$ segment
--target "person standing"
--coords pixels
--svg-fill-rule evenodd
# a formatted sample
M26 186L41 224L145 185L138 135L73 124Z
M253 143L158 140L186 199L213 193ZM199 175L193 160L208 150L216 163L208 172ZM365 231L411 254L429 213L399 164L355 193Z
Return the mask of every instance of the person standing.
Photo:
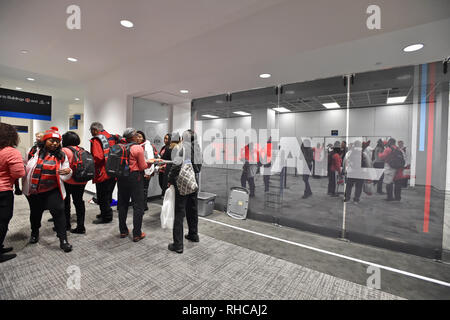
M94 159L95 171L93 182L96 186L97 200L101 212L93 222L95 224L101 224L110 223L113 218L113 211L111 207L112 197L116 182L116 179L108 176L105 167L110 148L117 143L117 139L106 131L101 123L95 122L90 125L90 130L93 138L90 140L91 144L91 153Z
M396 141L394 138L390 138L384 151L379 154L379 158L385 161L384 182L386 184L387 196L386 201L401 201L401 194L402 182L400 178L399 180L399 175L404 166L404 161L403 154L400 149L396 145Z
M358 140L354 142L353 146L350 151L348 151L344 160L344 167L347 177L347 181L345 191L345 195L344 202L350 201L353 186L355 186L354 202L357 203L360 201L360 197L362 192L364 181L363 172L362 168L368 168L372 165L369 156L363 151L361 141Z
M313 151L311 147L311 141L308 139L306 139L302 142L301 149L303 155L304 161L302 176L305 186L304 194L302 198L305 199L309 197L313 194L310 185L309 180L311 173L313 165L314 158Z
M171 134L167 133L164 137L164 145L161 149L159 153L160 156L162 160L171 160L170 143L171 145ZM159 180L159 184L162 191L162 197L164 197L165 192L167 188L167 179L166 168L166 164L161 163L159 166L159 172L158 176Z
M84 226L85 218L85 205L83 198L85 187L88 182L77 182L71 177L70 179L64 182L66 192L65 205L66 229L75 234L86 234L85 224ZM66 155L68 159L70 167L73 171L76 167L76 158L74 154L80 152L80 139L77 133L70 131L62 135L62 141L63 151ZM71 229L70 212L71 208L70 201L71 195L75 208L76 208L77 224L76 228Z
M130 172L128 176L118 177L118 200L119 222L120 238L126 238L129 234L129 230L126 223L130 199L132 200L133 206L133 241L137 242L145 238L146 234L142 232L142 219L144 211L144 170L148 168L155 161L154 157L146 162L143 148L137 143L138 139L136 130L133 128L128 128L124 130L123 136L126 140L129 151L128 163Z
M168 186L173 185L175 189L175 213L173 231L173 243L168 245L168 250L183 254L183 221L185 215L188 223L188 234L184 237L188 240L194 242L199 242L198 229L198 190L188 195L181 195L176 182L183 164L192 164L197 184L199 183L198 176L201 169L202 161L201 151L195 133L191 130L183 131L182 141L174 147L172 151L173 157L173 163L170 169L168 179Z
M137 143L143 148L144 152L144 156L146 160L155 158L154 150L152 145L146 138L145 134L141 131L137 131ZM155 168L153 164L150 168L146 168L144 171L144 211L148 211L149 210L147 202L148 196L148 190L151 178L153 176Z
M332 152L329 154L328 165L329 166L328 171L329 182L328 185L328 195L334 196L338 196L336 194L336 183L337 179L336 179L341 173L342 167L341 150L340 148L341 144L337 141L336 141L333 148Z
M372 156L373 167L377 169L384 169L385 165L385 163L379 156L385 149L385 145L381 138L379 139L375 148L373 151ZM384 194L383 189L384 172L383 172L379 180L374 182L377 186L377 193L380 194Z
M21 153L15 148L19 143L19 137L17 131L12 125L0 122L0 207L0 263L10 260L16 257L16 254L7 254L13 250L13 247L5 248L3 244L8 230L8 226L13 214L14 204L13 185L15 181L25 175L25 171Z
M245 161L242 169L241 180L241 186L245 189L248 181L250 192L249 197L255 197L255 184L254 180L258 169L258 164L259 158L257 149L252 142L248 143L241 151L241 158Z
M39 152L34 155L26 164L26 175L23 181L23 193L27 196L30 206L31 237L29 243L33 244L39 242L39 230L41 226L41 221L44 210L48 209L53 217L55 227L60 243L60 247L63 251L68 252L72 251L72 247L67 240L64 201L66 195L64 182L70 179L72 174L67 156L61 149L61 135L56 131L48 129L45 133L39 145Z

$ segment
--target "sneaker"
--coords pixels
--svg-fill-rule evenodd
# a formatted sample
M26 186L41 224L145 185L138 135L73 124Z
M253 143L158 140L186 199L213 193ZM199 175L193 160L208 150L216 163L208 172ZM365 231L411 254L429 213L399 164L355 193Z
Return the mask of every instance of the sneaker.
M7 248L2 247L1 249L0 247L0 254L3 254L13 251L13 248L11 247L5 247Z
M64 240L60 241L60 247L63 251L67 253L68 252L72 251L72 247L68 242L67 240Z
M38 234L36 235L31 234L31 236L29 242L31 244L33 244L38 243L39 239L39 235Z
M169 250L172 251L176 252L180 254L183 253L183 248L181 248L177 249L174 245L173 243L171 244L169 244L168 247Z
M124 238L128 236L129 234L129 230L128 230L124 233L120 233L120 238Z
M199 242L199 236L197 235L193 235L187 234L186 236L185 234L185 239L186 239L192 242Z
M54 222L54 220L55 219L52 218L48 219L48 222Z
M2 263L12 259L16 257L18 255L14 254L0 254L0 263Z
M75 228L70 230L71 233L78 234L85 234L86 232L85 228L84 227L82 228L77 227Z
M134 237L133 238L133 242L137 242L145 238L146 236L146 234L142 232L140 236Z

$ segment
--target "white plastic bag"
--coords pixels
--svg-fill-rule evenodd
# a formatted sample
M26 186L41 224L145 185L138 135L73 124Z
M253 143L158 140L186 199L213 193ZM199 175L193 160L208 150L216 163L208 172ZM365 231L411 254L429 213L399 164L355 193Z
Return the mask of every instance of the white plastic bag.
M174 220L175 198L175 190L173 185L172 185L166 190L160 216L161 222L161 227L164 229L168 228L169 229L173 229Z

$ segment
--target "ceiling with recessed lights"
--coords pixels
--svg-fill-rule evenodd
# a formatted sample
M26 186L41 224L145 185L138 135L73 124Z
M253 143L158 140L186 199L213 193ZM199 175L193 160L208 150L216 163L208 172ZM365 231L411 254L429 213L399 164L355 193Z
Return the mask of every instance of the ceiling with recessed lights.
M450 52L448 33L450 25L450 0L377 0L382 12L381 30L369 30L366 26L366 9L372 0L226 0L174 0L164 1L80 0L76 2L81 8L81 30L67 30L66 25L66 7L74 2L67 0L0 0L0 41L3 45L0 51L0 80L31 76L43 87L50 86L60 87L62 82L78 88L101 80L110 75L123 82L128 94L143 97L159 91L185 100L216 94L327 77L352 72L358 72L438 60ZM408 54L403 53L403 47L419 42L425 45L422 50ZM133 28L125 28L120 25L120 20L131 20ZM262 79L258 76L263 73L271 73L271 78ZM190 93L180 94L181 89L187 89ZM77 58L76 62L67 61L69 57ZM11 85L23 87L18 82Z

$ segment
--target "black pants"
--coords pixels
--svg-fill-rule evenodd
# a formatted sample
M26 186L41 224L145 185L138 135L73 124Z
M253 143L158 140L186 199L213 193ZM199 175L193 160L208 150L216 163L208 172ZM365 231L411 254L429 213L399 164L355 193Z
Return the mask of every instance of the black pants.
M269 174L267 175L263 175L264 186L265 188L265 192L268 192L269 190L270 176Z
M328 176L329 180L328 187L328 193L332 195L335 195L336 191L336 175L335 171L328 170Z
M312 195L312 191L311 190L309 181L310 175L307 175L306 174L302 175L303 177L302 176L305 185L304 196L308 196Z
M144 192L144 199L143 197L144 203L144 209L148 209L147 200L148 202L148 190L151 178L147 179L144 178L144 184L143 188Z
M193 193L189 195L182 196L179 192L177 187L175 187L176 194L175 199L175 211L173 231L173 236L174 246L178 249L183 248L183 226L184 216L186 216L188 226L188 230L189 235L198 235L198 192Z
M133 236L136 237L141 236L142 232L142 219L144 211L144 176L143 172L134 171L127 177L118 178L118 200L119 222L120 233L126 233L128 230L126 222L128 212L130 197L133 203Z
M65 210L66 224L67 228L71 228L70 215L71 208L70 199L72 195L72 200L74 205L76 209L77 223L77 228L81 229L85 229L84 225L85 217L85 204L83 200L84 191L85 189L85 185L79 185L64 183L66 191L65 206Z
M27 197L30 207L30 216L31 230L33 235L39 235L39 231L41 224L42 217L44 210L49 210L53 218L55 229L56 227L57 237L61 240L67 240L66 229L66 223L64 202L61 196L59 189L56 188L52 190L44 193L33 194Z
M167 180L167 176L165 172L160 172L158 177L159 179L159 185L162 191L162 196L164 196L165 192L167 189L167 184L168 184Z
M250 196L254 196L255 194L255 188L254 177L249 177L249 168L248 170L244 169L241 176L241 186L246 189L246 185L247 181L248 181L250 192Z
M348 201L350 200L353 186L355 185L355 193L354 200L359 202L362 191L364 182L364 179L351 178L347 178L347 181L345 193L345 200Z
M112 199L112 195L116 182L114 178L112 178L100 183L96 183L97 200L100 208L101 219L108 221L112 220L113 216L113 212L111 206Z
M384 178L384 173L383 173L380 178L379 180L374 182L377 186L377 193L382 193L383 182Z
M13 191L4 191L0 193L0 249L3 248L3 243L5 239L8 230L8 226L11 219L13 215L14 200Z
M400 201L401 199L401 195L402 181L400 180L398 181L393 182L395 183L388 184L386 185L387 197L387 198L392 200L393 199Z

